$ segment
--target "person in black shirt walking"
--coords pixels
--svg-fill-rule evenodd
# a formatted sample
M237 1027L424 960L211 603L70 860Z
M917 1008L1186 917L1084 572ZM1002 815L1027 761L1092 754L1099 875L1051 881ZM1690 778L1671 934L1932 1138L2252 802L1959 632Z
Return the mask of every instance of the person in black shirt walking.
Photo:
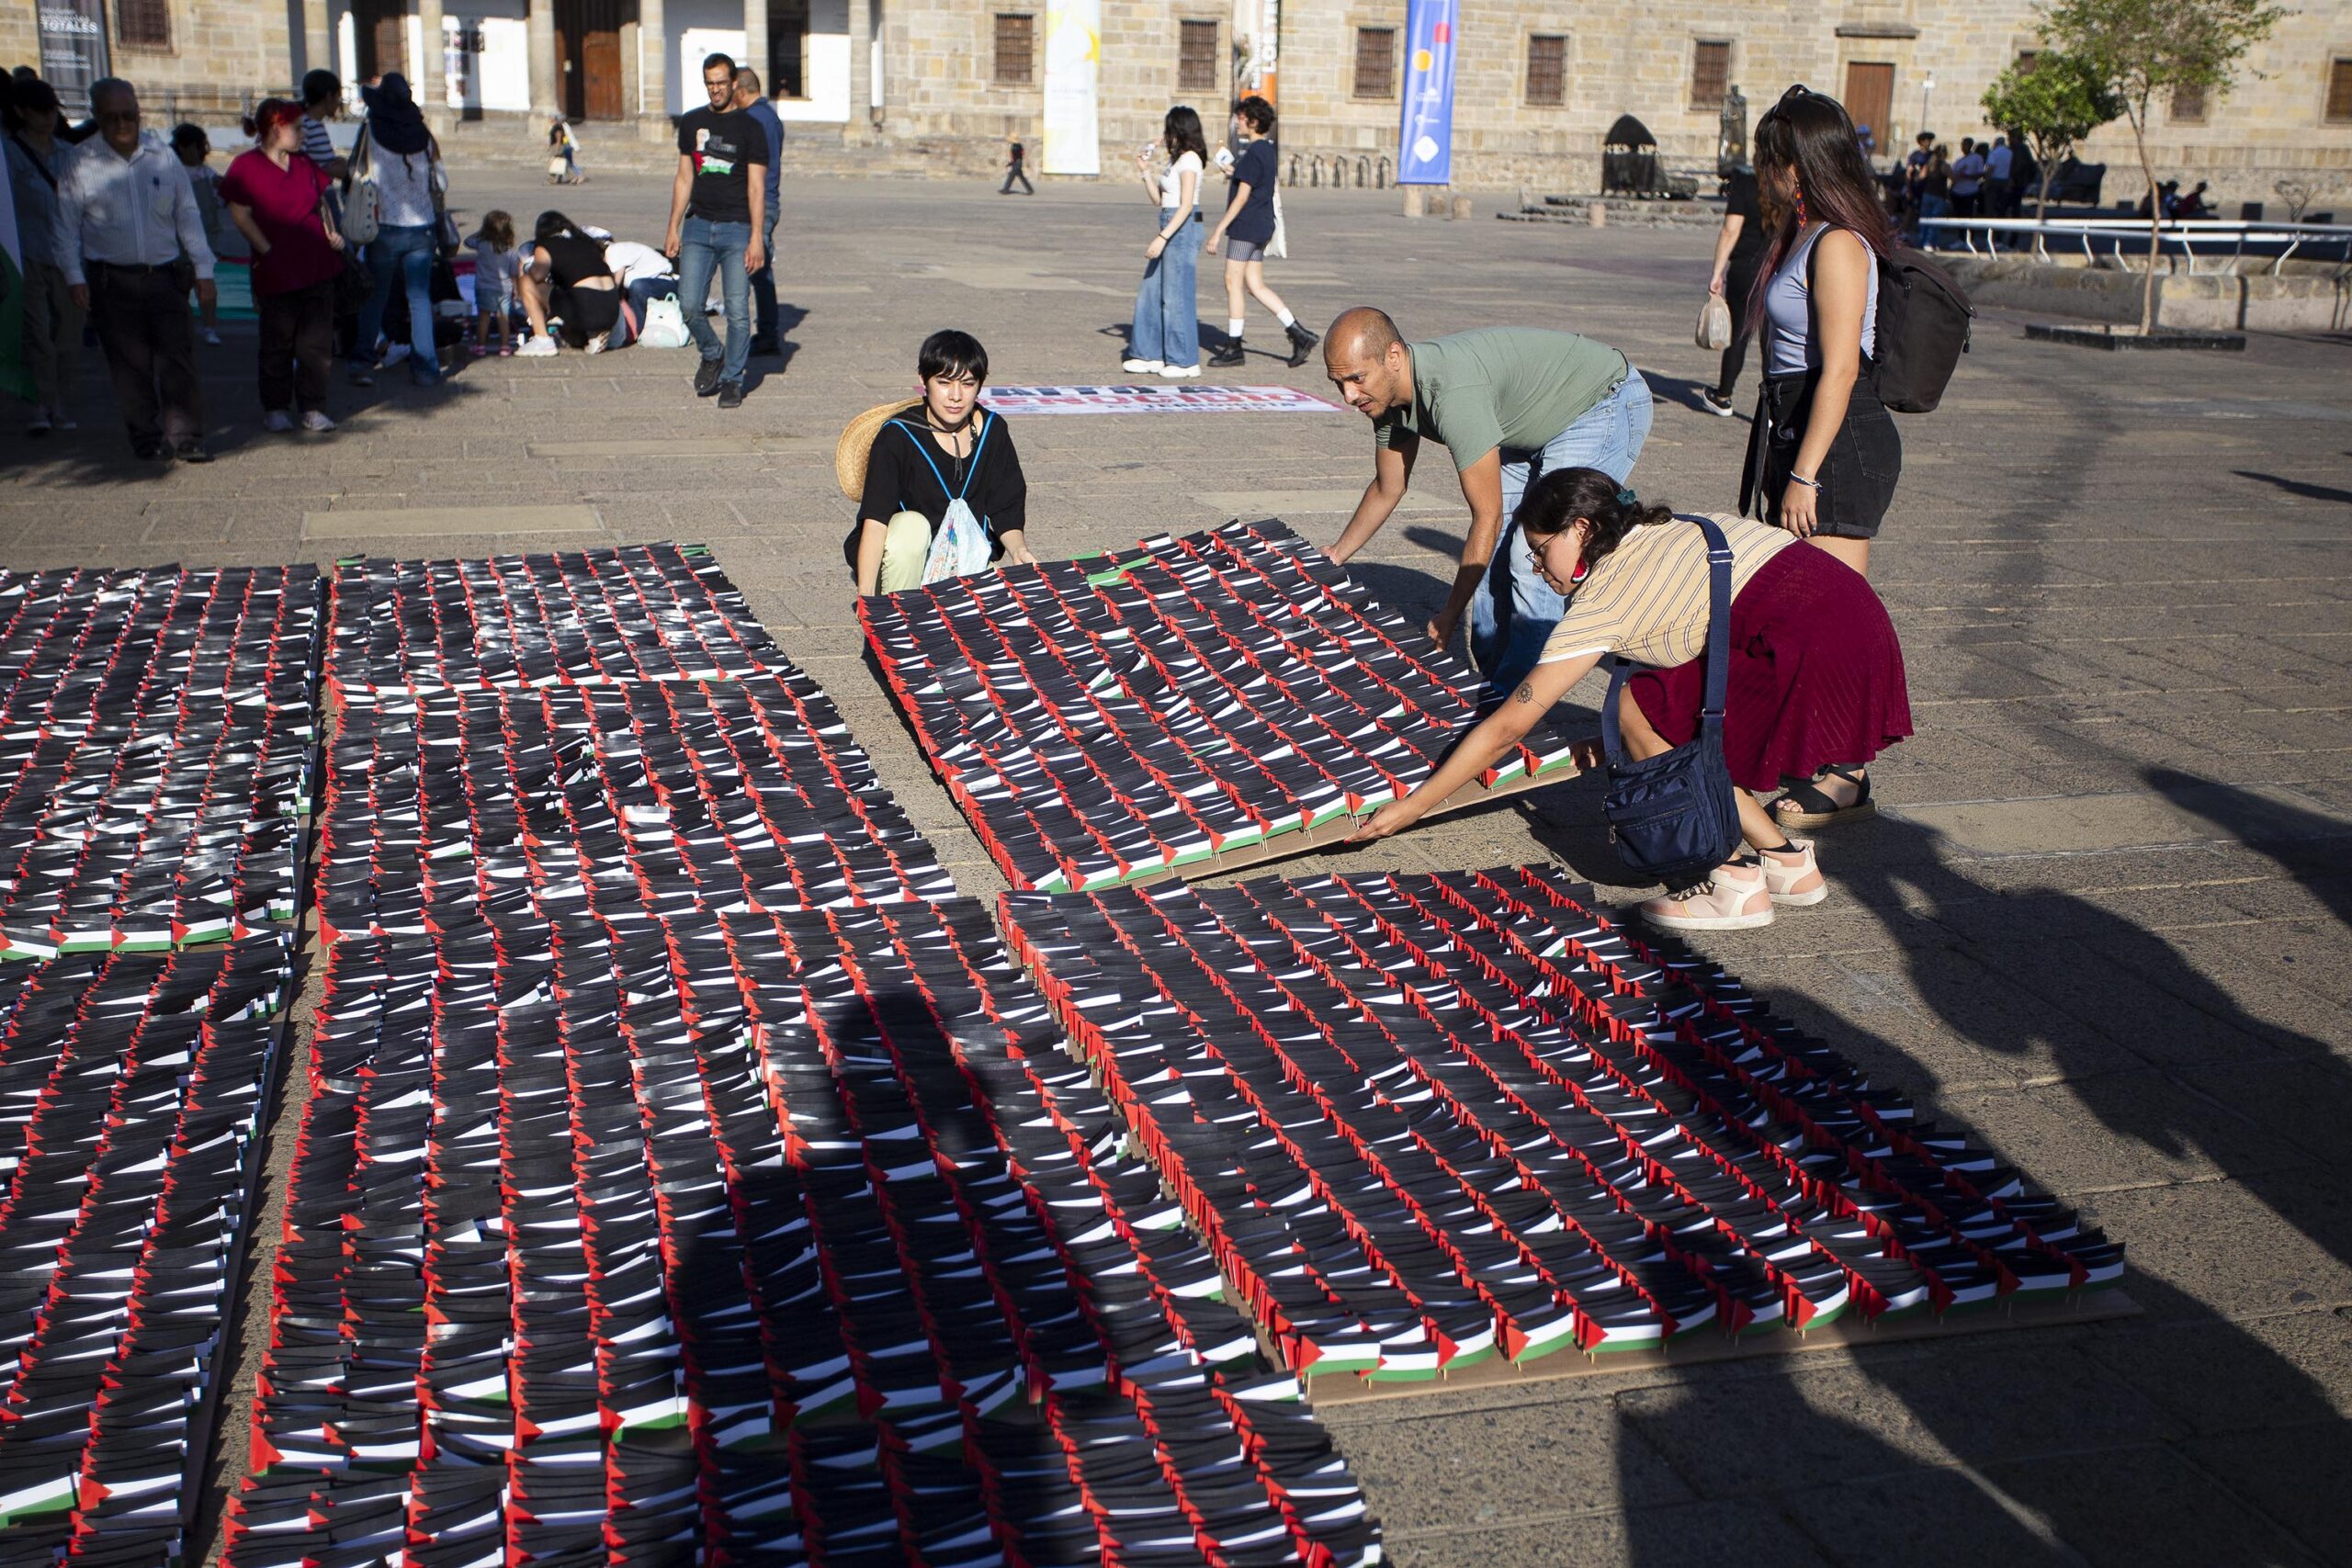
M1026 194L1035 195L1035 188L1024 172L1025 148L1022 141L1015 140L1010 143L1006 179L999 194L1011 194L1014 181L1018 181Z
M752 177L770 158L767 137L751 115L734 107L736 65L729 55L713 52L702 63L708 107L684 115L677 121L679 159L664 253L677 261L687 327L703 358L694 381L697 396L718 395L721 409L741 407L752 330L748 277L764 265L764 177ZM714 270L721 280L726 333L723 345L707 322L704 307Z
M1708 411L1723 418L1734 415L1732 394L1755 333L1747 307L1770 236L1762 219L1757 178L1752 167L1741 165L1726 182L1726 209L1717 242L1709 293L1727 299L1734 333L1723 355L1717 386L1701 393Z

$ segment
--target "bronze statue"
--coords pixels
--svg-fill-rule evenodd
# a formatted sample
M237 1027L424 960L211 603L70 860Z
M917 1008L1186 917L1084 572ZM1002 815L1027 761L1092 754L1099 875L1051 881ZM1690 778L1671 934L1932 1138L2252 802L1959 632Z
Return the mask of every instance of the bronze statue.
M1718 174L1725 178L1748 163L1747 100L1736 84L1727 88L1720 116L1719 132Z

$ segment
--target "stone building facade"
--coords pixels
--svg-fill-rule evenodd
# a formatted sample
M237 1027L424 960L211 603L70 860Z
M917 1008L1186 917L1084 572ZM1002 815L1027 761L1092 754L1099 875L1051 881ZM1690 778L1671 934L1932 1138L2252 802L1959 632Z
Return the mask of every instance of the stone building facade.
M699 101L695 69L704 52L721 49L763 68L809 150L842 144L893 152L892 166L964 174L999 164L1006 138L1040 141L1049 0L0 0L0 44L10 62L44 61L75 13L104 33L109 65L159 98L230 109L322 63L353 79L399 65L435 98L423 40L440 39L439 110L452 121L565 111L578 118L634 120L657 141L662 117ZM1736 84L1756 113L1793 80L1847 99L1891 156L1924 124L1950 141L1987 133L1977 100L2004 65L2038 47L2028 0L1460 0L1453 180L1463 189L1594 190L1602 133L1623 113L1648 126L1669 169L1712 166L1723 87ZM1218 106L1273 68L1284 162L1305 178L1380 181L1396 163L1407 0L1098 0L1100 178L1125 178L1170 103L1193 103L1217 135ZM2239 87L2209 102L2159 105L2150 148L2163 175L2211 181L2219 201L2277 201L2273 182L2294 178L2315 190L2317 206L2352 216L2352 0L2305 0L2251 58ZM2109 199L2132 196L2132 138L2120 123L2094 137L2084 156L2110 164Z

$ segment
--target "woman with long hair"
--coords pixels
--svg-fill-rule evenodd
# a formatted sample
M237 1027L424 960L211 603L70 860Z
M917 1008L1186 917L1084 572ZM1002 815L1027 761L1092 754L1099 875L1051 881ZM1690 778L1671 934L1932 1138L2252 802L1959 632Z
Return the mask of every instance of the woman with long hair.
M533 334L516 352L518 357L548 356L559 352L548 321L560 319L563 342L594 355L613 346L615 329L621 324L621 294L601 243L579 228L564 213L551 209L538 214L531 243L521 253L516 284Z
M1241 99L1234 109L1234 123L1240 149L1229 173L1228 207L1206 239L1205 253L1214 256L1228 235L1232 243L1223 269L1228 312L1227 347L1210 358L1211 366L1228 367L1243 365L1244 291L1273 314L1288 341L1287 365L1295 367L1304 364L1319 335L1299 324L1292 311L1264 279L1263 259L1277 232L1279 218L1275 192L1278 177L1278 159L1272 140L1276 113L1265 98L1253 95Z
M404 291L409 318L410 374L419 385L436 385L442 378L435 344L430 282L447 183L441 153L402 73L388 73L377 85L361 88L369 113L353 160L355 174L372 176L379 205L378 235L364 247L376 287L360 315L355 346L355 379L367 383L366 367L377 353L385 312L396 289ZM388 350L383 363L390 364L401 356Z
M1787 776L1809 776L1833 758L1870 759L1912 732L1901 648L1882 602L1860 576L1825 551L1801 547L1792 535L1747 518L1713 515L1732 554L1723 754L1736 796L1745 851L1699 883L1646 901L1640 911L1649 922L1671 930L1731 930L1770 924L1776 907L1810 907L1827 897L1811 840L1792 837L1755 799ZM1660 755L1697 736L1706 685L1711 576L1704 534L1695 521L1640 500L1602 470L1574 467L1545 473L1531 486L1516 517L1539 571L1566 602L1533 670L1405 800L1385 805L1354 837L1364 841L1394 834L1493 765L1607 655L1642 666L1620 693L1618 714L1623 747L1637 761Z
M1879 258L1891 254L1894 232L1846 111L1838 102L1797 85L1760 118L1755 137L1755 164L1770 243L1747 306L1749 321L1763 333L1767 372L1750 441L1740 509L1811 543L1866 576L1871 542L1879 531L1901 470L1901 441L1876 389L1874 361ZM1870 811L1869 785L1859 759L1841 756L1773 802L1774 818L1786 829L1814 829Z
M1158 374L1169 379L1197 378L1201 374L1196 293L1197 261L1202 243L1197 197L1208 151L1196 110L1179 105L1167 111L1160 145L1168 160L1166 169L1154 175L1152 145L1137 151L1136 164L1141 183L1159 213L1156 231L1145 249L1147 265L1134 307L1128 352L1122 367L1132 374Z
M326 206L330 176L301 152L303 107L290 99L265 98L243 122L255 145L233 160L220 181L220 195L230 219L252 249L252 288L259 313L258 381L266 430L283 433L294 430L297 405L303 429L322 434L336 428L325 411L333 364L335 280L345 268L344 242Z

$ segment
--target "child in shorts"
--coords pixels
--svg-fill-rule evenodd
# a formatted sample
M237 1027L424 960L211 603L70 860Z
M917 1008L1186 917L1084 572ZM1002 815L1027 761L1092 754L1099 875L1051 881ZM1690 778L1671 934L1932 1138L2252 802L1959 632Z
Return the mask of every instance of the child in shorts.
M475 253L475 336L471 353L477 357L488 355L491 328L495 325L501 356L512 355L511 315L520 262L512 215L501 209L485 212L480 231L467 241Z

